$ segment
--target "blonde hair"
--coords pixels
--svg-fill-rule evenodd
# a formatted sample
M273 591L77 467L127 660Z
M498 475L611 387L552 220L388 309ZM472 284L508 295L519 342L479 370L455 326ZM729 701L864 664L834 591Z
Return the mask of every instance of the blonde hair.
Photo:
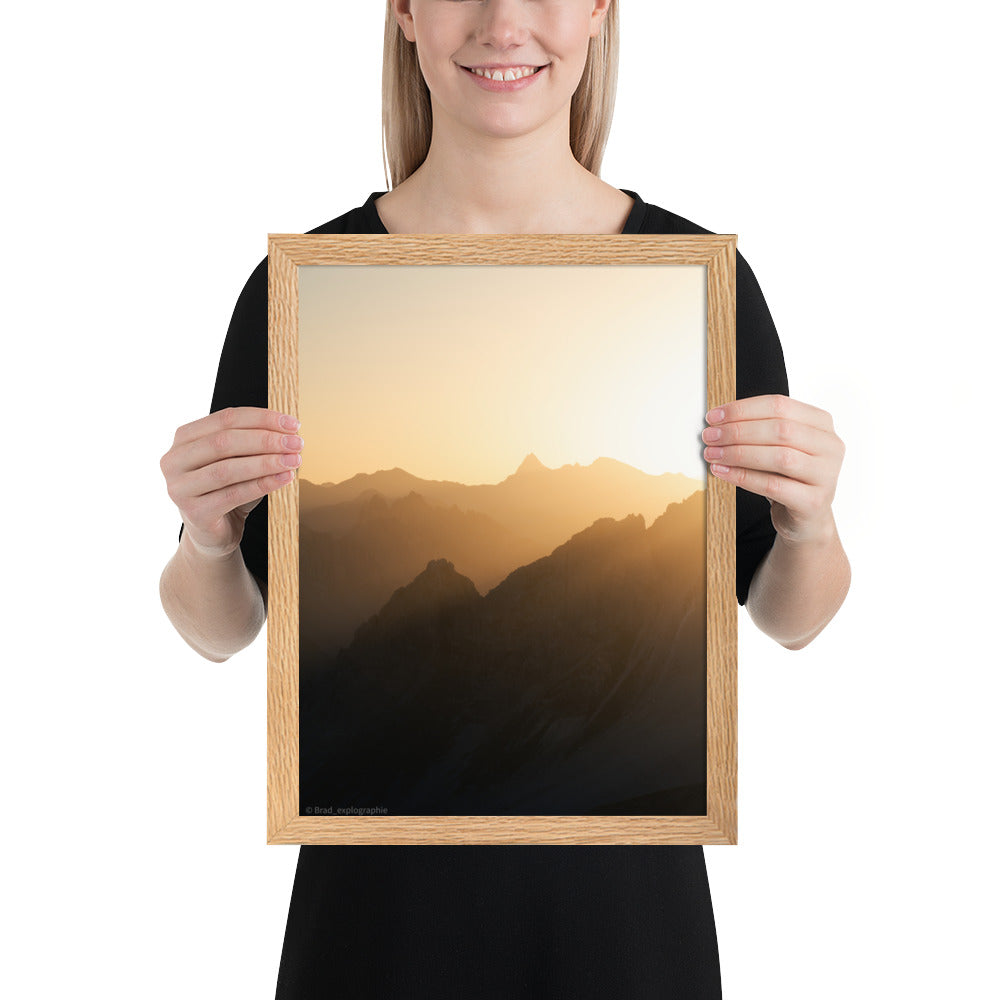
M383 160L388 189L397 186L417 169L425 159L430 146L432 127L430 95L420 69L415 44L408 41L394 16L391 3L387 0L384 36L382 87ZM588 170L598 176L610 130L616 94L619 46L618 0L611 0L598 35L590 39L587 57L579 85L571 100L570 115L570 144L574 157Z

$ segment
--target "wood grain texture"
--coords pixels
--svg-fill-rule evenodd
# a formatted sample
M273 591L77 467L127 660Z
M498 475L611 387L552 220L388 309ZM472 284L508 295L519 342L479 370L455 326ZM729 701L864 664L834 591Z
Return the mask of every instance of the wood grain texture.
M267 739L267 829L269 843L298 818L299 775L298 760L299 649L298 594L299 585L298 506L298 477L268 498ZM298 416L298 267L278 246L269 243L268 262L268 408Z
M733 844L737 835L737 611L735 597L735 488L707 475L707 590L708 795L706 816L299 816L298 719L298 583L298 479L269 497L269 582L267 700L267 842L273 844L517 844ZM269 407L290 414L298 414L298 270L299 266L402 264L705 265L707 273L707 408L735 397L735 235L686 236L484 235L322 235L270 234L268 243Z
M707 623L708 745L708 814L723 834L726 843L737 843L737 605L733 595L735 575L735 488L709 473L707 525L708 617ZM708 263L707 286L708 305L707 316L707 389L708 409L735 398L735 278L736 248L734 239Z
M378 264L488 264L492 265L671 264L708 265L736 236L699 236L569 235L504 235L402 234L325 236L319 235L270 234L269 245L279 246L295 265Z

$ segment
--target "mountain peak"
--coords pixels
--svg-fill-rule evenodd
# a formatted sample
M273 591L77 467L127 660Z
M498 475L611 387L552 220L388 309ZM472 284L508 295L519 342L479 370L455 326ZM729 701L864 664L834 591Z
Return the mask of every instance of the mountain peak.
M384 638L405 629L432 629L440 617L459 613L482 599L472 580L457 572L452 562L443 557L429 560L424 569L407 584L396 589L382 608L355 631L355 642Z
M515 474L519 474L529 472L534 472L546 470L546 468L533 452L528 454L517 469Z

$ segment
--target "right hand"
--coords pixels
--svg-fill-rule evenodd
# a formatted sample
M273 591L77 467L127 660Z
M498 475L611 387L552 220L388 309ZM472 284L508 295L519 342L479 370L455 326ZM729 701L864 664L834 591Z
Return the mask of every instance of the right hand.
M275 411L254 407L233 407L217 411L177 429L172 447L160 459L160 468L166 480L168 493L180 511L184 524L184 534L203 555L227 557L240 545L246 518L265 495L292 481L294 468L301 463L302 439L296 433L299 421Z

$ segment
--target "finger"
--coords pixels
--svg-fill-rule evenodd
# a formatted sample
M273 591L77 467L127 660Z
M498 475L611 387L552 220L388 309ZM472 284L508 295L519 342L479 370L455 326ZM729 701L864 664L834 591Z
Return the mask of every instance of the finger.
M771 446L745 445L734 445L725 447L709 446L704 449L705 461L729 467L772 473L814 486L824 485L829 480L829 463L825 458L813 456L794 448Z
M762 496L791 510L802 511L809 510L817 500L819 494L814 487L775 473L745 468L731 467L720 464L711 464L712 474L749 492Z
M230 407L219 410L179 428L175 434L174 445L186 444L199 438L228 429L250 429L254 428L282 433L296 432L301 424L294 416L263 408L248 407Z
M780 394L773 394L746 398L726 403L711 410L706 416L706 422L715 425L747 420L773 419L797 421L828 432L834 431L832 417L827 411Z
M702 439L706 444L720 447L730 445L767 445L793 448L811 455L835 455L838 450L839 438L813 426L790 420L760 419L721 424L708 427L702 433Z
M189 513L185 519L198 524L213 525L231 511L259 500L264 496L291 482L294 476L293 471L289 469L273 475L262 476L248 481L237 483L199 497L190 505Z
M297 468L301 463L301 454L289 453L230 458L195 469L180 477L173 483L171 492L176 502L204 496L249 481L278 474L286 470Z
M175 475L182 475L228 459L249 456L265 456L301 452L304 440L298 435L259 430L223 429L171 450L171 466Z

